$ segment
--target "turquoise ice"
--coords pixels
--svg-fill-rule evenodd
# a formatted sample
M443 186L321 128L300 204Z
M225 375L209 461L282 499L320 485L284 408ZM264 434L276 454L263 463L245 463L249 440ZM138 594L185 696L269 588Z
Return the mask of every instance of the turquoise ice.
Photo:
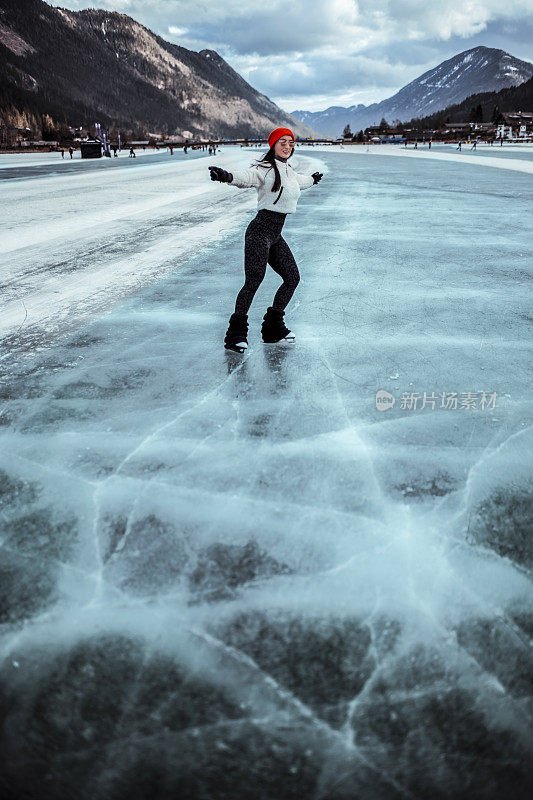
M322 182L303 195L283 228L303 277L285 316L297 339L293 345L262 345L259 324L280 280L270 270L250 310L249 349L243 357L223 350L223 336L242 278L244 229L254 213L255 195L210 183L207 165L244 166L258 151L226 147L215 158L196 153L191 161L161 153L118 164L64 165L0 167L0 199L5 228L2 276L4 337L0 357L1 677L7 710L2 735L9 798L39 789L41 797L124 798L210 797L253 798L473 798L529 797L532 596L531 589L531 196L530 148L501 158L497 147L464 161L449 148L433 146L431 156L374 148L298 148L299 171L324 171ZM377 407L377 392L390 400Z

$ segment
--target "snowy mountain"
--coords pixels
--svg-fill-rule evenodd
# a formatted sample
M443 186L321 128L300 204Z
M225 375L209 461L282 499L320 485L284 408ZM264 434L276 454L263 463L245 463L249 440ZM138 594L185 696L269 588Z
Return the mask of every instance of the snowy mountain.
M292 111L293 116L322 135L333 137L340 136L348 123L354 132L369 125L378 124L384 116L389 123L396 120L407 121L414 117L422 117L456 103L475 93L491 91L518 85L533 76L533 64L517 59L502 50L480 46L461 53L425 73L404 87L390 98L366 107L360 104L345 108L334 106L320 112Z
M300 123L254 89L213 50L196 52L167 42L128 16L119 13L91 9L77 12L51 7L41 0L0 0L0 117L12 124L16 117L37 120L47 114L57 121L67 120L71 125L89 124L97 120L105 124L190 136L239 137L263 135L276 125L289 125L296 135L307 136L311 133Z

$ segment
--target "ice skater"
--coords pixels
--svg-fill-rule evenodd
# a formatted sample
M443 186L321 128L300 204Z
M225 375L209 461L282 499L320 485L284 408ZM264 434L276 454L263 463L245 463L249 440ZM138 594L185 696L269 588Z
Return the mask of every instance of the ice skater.
M266 275L267 262L284 281L277 291L272 304L264 315L261 332L264 343L294 341L294 334L285 326L283 318L287 306L300 280L297 264L291 251L281 233L287 215L295 211L301 190L309 188L320 181L324 174L316 172L309 176L296 172L288 162L294 151L294 136L290 128L275 128L268 137L269 150L262 158L253 163L249 169L229 172L215 166L209 166L211 179L242 188L256 188L258 193L257 214L246 229L244 255L245 283L237 295L234 312L231 316L225 338L225 348L242 353L247 348L248 312L255 294Z

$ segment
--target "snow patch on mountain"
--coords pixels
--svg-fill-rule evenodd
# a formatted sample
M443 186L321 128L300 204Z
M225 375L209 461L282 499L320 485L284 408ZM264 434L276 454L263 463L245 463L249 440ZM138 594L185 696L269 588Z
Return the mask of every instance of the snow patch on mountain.
M355 131L380 122L384 116L390 123L396 120L406 121L414 117L422 117L461 101L472 94L487 91L497 91L507 87L519 85L533 76L533 64L520 60L501 50L480 46L456 55L423 74L402 88L393 97L366 107L361 105L345 108L333 106L319 112L293 111L292 115L322 135L334 137L339 137L347 124Z

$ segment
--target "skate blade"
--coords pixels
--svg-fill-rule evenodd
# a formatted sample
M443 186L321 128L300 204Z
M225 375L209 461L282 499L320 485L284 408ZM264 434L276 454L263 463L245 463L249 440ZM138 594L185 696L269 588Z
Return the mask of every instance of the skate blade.
M241 354L245 352L248 346L244 346L234 345L230 347L225 345L225 349L232 352L236 352Z

